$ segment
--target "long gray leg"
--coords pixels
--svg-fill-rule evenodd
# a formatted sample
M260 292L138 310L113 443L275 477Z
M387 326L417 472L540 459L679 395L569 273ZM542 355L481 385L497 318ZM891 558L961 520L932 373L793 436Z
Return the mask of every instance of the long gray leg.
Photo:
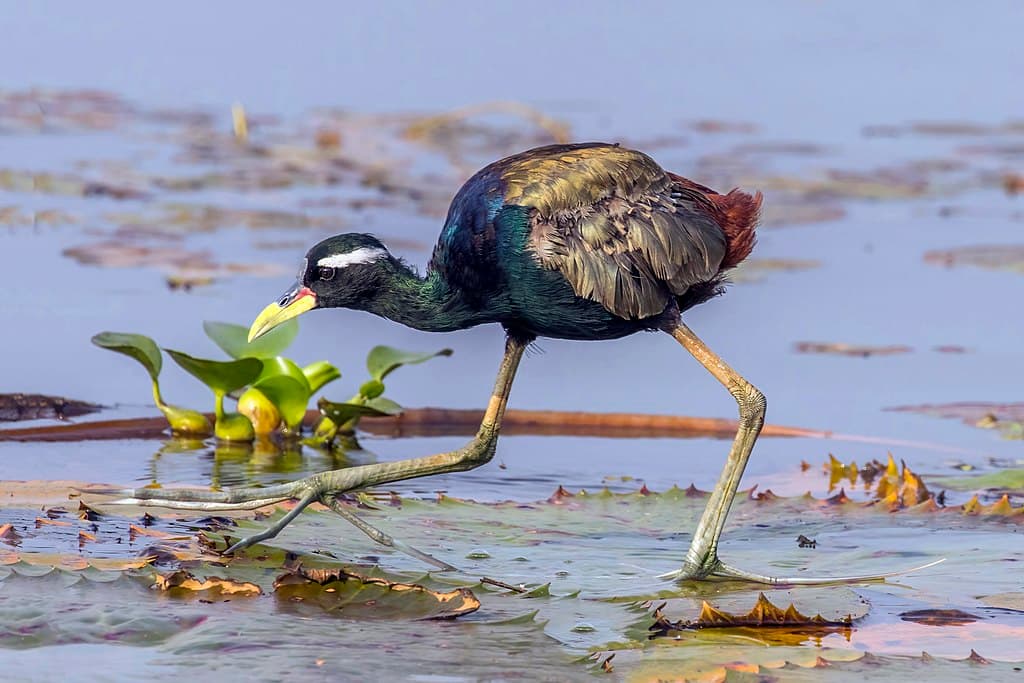
M772 584L811 585L879 580L937 564L936 562L904 571L875 575L824 578L798 577L774 577L752 573L726 565L718 558L718 545L727 517L752 450L764 422L767 401L760 391L730 367L684 324L680 321L669 333L685 348L734 396L739 408L739 426L723 470L694 533L693 539L684 559L681 568L662 577L682 580L733 579Z

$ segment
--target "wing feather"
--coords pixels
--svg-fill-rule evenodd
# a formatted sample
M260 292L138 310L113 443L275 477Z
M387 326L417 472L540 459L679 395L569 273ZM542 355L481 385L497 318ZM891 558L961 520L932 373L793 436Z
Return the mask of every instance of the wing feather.
M578 296L598 302L620 317L638 319L658 315L678 296L683 295L692 286L714 280L727 253L726 237L701 191L680 184L644 154L614 146L588 146L541 158L533 157L505 167L502 177L506 184L506 202L531 207L531 249L541 266L561 272Z

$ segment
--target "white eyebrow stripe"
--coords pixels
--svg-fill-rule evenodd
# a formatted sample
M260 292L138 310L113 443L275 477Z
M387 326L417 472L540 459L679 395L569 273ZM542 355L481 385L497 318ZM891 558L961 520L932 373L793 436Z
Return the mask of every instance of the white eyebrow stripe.
M328 256L318 260L317 265L321 267L344 268L351 265L369 263L383 258L387 253L386 249L363 247L347 253Z

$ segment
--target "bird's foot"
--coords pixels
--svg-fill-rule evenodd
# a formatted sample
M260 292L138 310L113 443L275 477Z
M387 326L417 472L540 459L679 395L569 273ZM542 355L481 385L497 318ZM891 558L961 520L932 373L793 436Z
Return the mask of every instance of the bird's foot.
M297 504L281 518L261 532L242 538L225 549L221 554L232 555L255 544L275 537L307 507L314 502L321 502L352 524L376 542L433 565L444 571L453 571L457 568L386 534L363 520L344 507L337 498L343 491L327 490L322 476L313 476L284 485L262 488L242 488L213 491L198 489L155 489L149 488L127 489L81 489L81 493L119 496L106 504L119 505L133 505L184 510L211 511L250 510L292 499L297 499Z
M743 581L761 584L774 585L829 585L884 581L887 578L908 574L945 562L944 558L919 566L902 570L877 574L828 577L777 577L753 573L727 565L718 558L716 554L711 553L706 556L702 562L694 562L684 561L682 568L657 576L661 579L679 581Z

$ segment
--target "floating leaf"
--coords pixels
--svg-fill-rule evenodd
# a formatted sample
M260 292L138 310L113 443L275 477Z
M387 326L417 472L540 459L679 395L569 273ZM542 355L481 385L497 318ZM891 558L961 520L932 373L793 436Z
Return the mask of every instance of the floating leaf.
M208 337L212 340L226 353L233 358L238 359L247 357L258 358L269 358L281 355L291 344L298 333L298 319L290 319L272 329L252 342L248 342L248 328L236 324L210 321L205 321L202 326Z
M433 353L425 353L409 352L382 345L372 348L367 357L367 368L374 379L381 381L397 368L406 365L422 363L435 357L452 355L453 351L447 348Z
M861 601L851 601L849 597L844 596L849 605L850 612L826 618L819 613L812 616L803 615L792 603L785 610L778 607L762 592L751 610L744 614L736 614L717 609L706 601L702 601L699 615L694 620L670 620L663 612L665 604L656 609L654 614L655 622L649 629L660 636L673 631L719 628L753 627L757 628L774 627L828 629L838 627L847 628L868 612Z
M263 361L253 358L246 358L230 361L218 361L196 358L179 351L165 349L176 363L213 390L222 394L226 394L239 389L253 382L261 373L263 366Z
M1002 609L1007 609L1024 612L1024 592L1006 592L979 597L979 601L984 605Z
M977 622L981 617L956 609L922 609L908 611L900 613L899 617L904 621L931 626L961 626Z
M474 612L480 607L480 602L467 587L445 592L434 591L417 584L395 582L384 578L358 574L347 568L310 569L297 565L274 581L275 595L281 600L293 604L298 603L315 606L325 611L338 613L348 618L409 619L417 620L432 619L450 619Z
M100 410L101 406L82 401L72 400L60 397L31 394L13 393L15 394L0 394L0 421L15 421L45 419L54 419L63 420L67 418L90 414Z
M972 476L934 477L928 478L934 485L961 491L968 491L981 489L999 491L1024 492L1024 469L1005 469Z
M184 570L178 570L167 574L158 574L155 578L153 587L158 590L168 592L173 595L180 596L192 595L198 597L228 599L235 597L250 597L262 595L262 590L257 584L215 577L199 578Z
M139 334L108 332L102 332L93 336L91 340L93 344L128 356L141 363L155 383L162 369L162 357L158 346L150 337Z

